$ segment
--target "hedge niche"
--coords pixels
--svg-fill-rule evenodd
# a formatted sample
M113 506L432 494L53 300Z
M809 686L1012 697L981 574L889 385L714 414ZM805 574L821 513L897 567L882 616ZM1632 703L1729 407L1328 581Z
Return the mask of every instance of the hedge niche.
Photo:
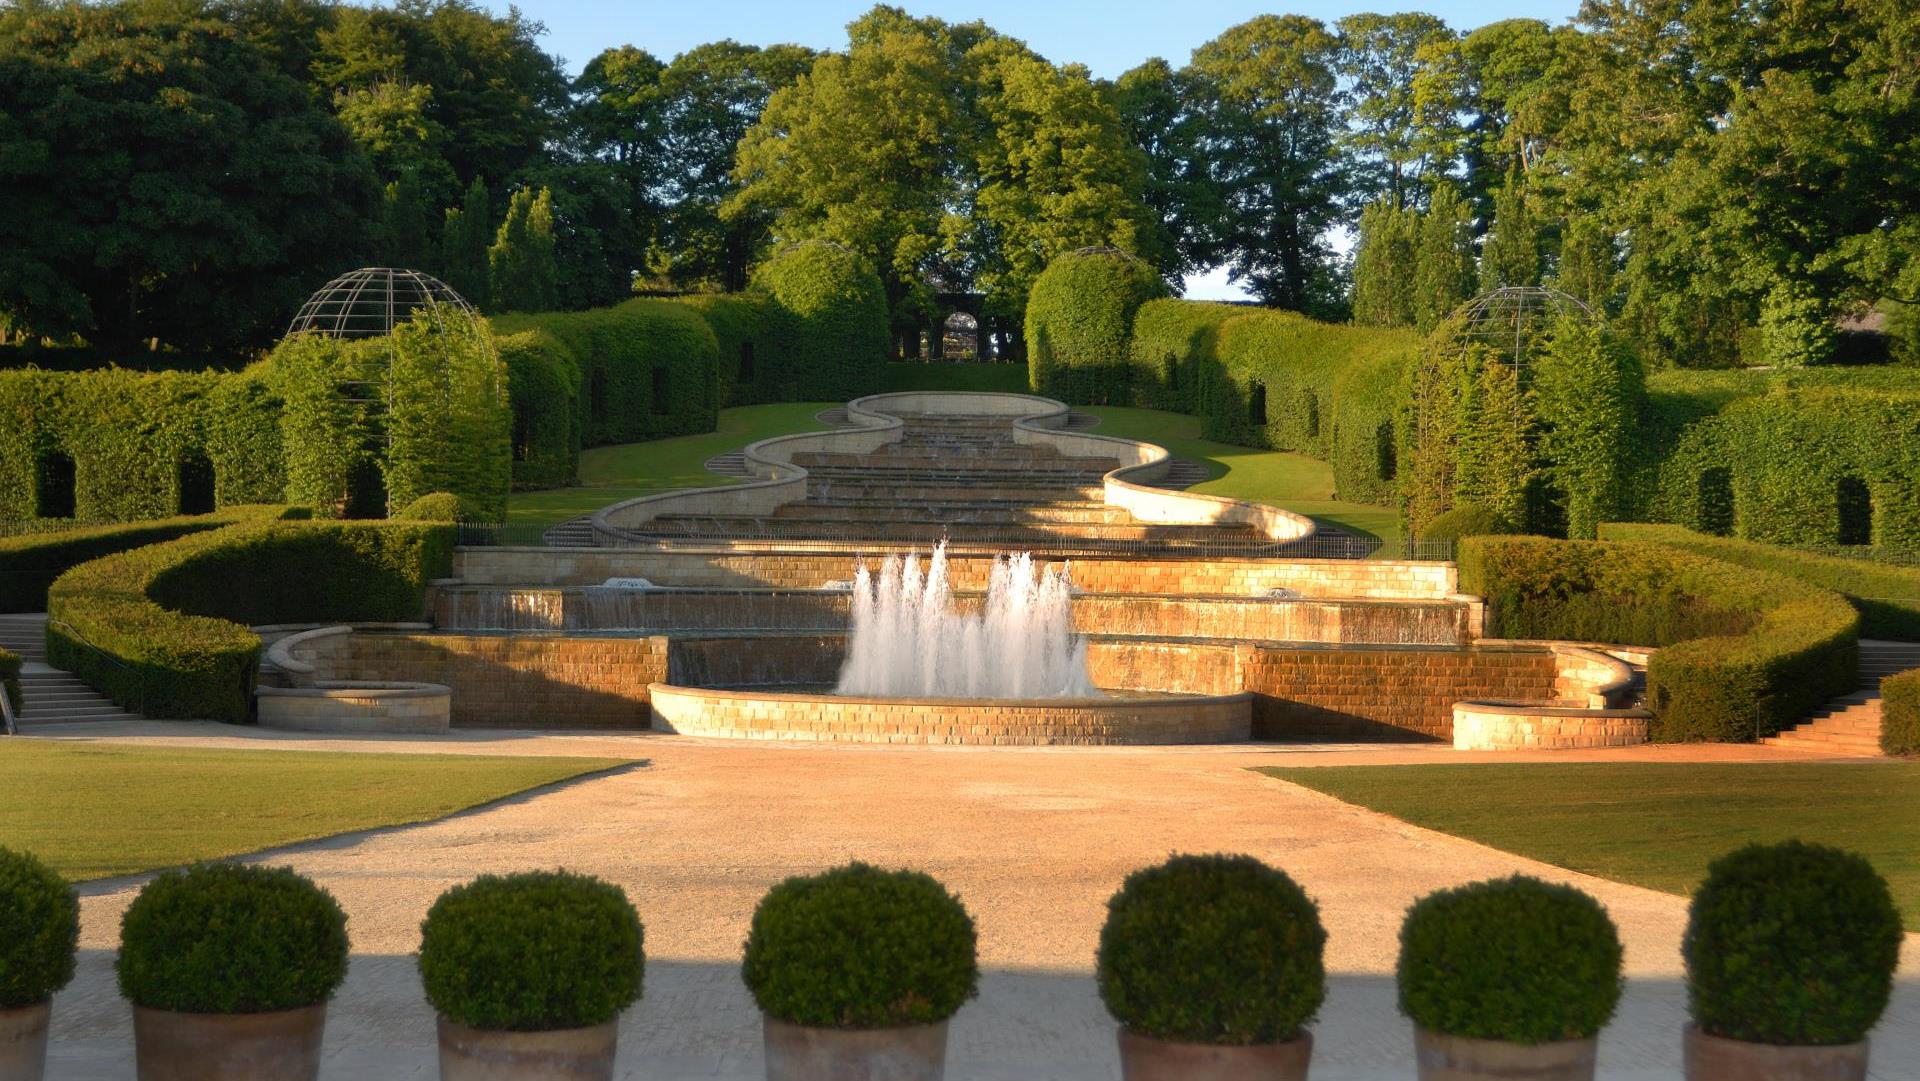
M1142 303L1134 318L1129 346L1131 405L1198 415L1208 383L1219 377L1216 341L1222 324L1248 312L1244 307L1222 303L1200 302L1164 297Z
M565 486L577 479L581 434L576 411L581 392L581 372L573 356L555 335L541 327L528 327L517 332L496 335L495 342L506 368L512 419L510 440L512 485L515 491Z
M1655 740L1743 742L1771 735L1856 685L1858 616L1841 596L1787 577L1649 544L1559 541L1536 537L1473 537L1459 547L1459 589L1488 599L1489 634L1503 637L1563 639L1660 647L1648 664L1647 699L1655 715Z
M776 327L787 343L776 354L777 369L757 376L773 400L848 400L878 389L891 342L887 301L879 276L857 254L834 243L812 239L779 250L754 272L751 289L770 298L785 325Z
M704 317L716 339L719 404L722 408L784 400L805 400L806 391L788 360L794 335L788 317L771 296L761 291L725 294L697 294L678 298L678 302Z
M245 721L249 716L261 642L248 626L274 623L328 621L401 621L420 618L428 582L450 573L455 530L435 523L280 522L238 525L118 553L80 565L62 575L49 590L48 650L51 663L76 675L120 705L149 717Z
M1036 393L1074 404L1126 404L1134 400L1129 384L1132 362L1130 344L1136 312L1147 302L1165 294L1165 286L1151 266L1129 254L1112 248L1087 248L1057 256L1035 282L1027 301L1025 334L1028 350L1030 388Z

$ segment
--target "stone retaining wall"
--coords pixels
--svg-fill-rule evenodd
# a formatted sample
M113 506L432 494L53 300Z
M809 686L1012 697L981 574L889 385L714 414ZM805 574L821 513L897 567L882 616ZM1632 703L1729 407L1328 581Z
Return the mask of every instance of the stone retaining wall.
M1466 701L1454 705L1452 741L1457 750L1534 750L1618 747L1646 743L1649 737L1650 715L1640 710L1559 708L1517 703Z
M450 689L444 685L404 682L359 682L348 684L325 680L313 686L293 688L262 686L257 690L258 724L266 728L301 731L358 734L444 734L450 729Z

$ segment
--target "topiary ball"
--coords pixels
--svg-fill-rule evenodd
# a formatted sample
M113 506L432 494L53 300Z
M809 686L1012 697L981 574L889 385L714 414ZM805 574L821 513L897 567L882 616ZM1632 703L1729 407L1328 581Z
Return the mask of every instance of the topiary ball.
M79 924L79 906L73 889L61 876L30 854L0 847L0 1009L12 1009L44 1003L70 982L74 974Z
M642 995L644 971L644 926L620 887L593 877L558 871L481 877L443 892L424 919L418 961L427 998L443 1017L471 1028L495 1031L545 1031L589 1027L610 1021Z
M1615 926L1599 903L1582 891L1521 875L1431 893L1411 907L1403 924L1397 973L1400 1011L1426 1030L1449 1035L1530 1045L1593 1038L1612 1017L1622 991L1622 948Z
M1691 1016L1702 1032L1729 1039L1776 1045L1845 1045L1863 1040L1888 1004L1902 941L1901 919L1885 882L1864 858L1838 849L1792 841L1780 844L1746 846L1715 861L1693 898L1683 945Z
M1323 952L1326 936L1314 903L1290 877L1250 856L1179 855L1158 866L1133 872L1111 900L1098 947L1097 972L1100 995L1114 1018L1133 1033L1161 1040L1226 1045L1268 1044L1296 1039L1317 1014L1326 992Z
M290 869L228 864L207 864L159 875L142 889L123 916L116 969L121 993L138 1007L181 1012L223 1014L261 1013L305 1007L326 1001L344 980L349 956L344 914L330 893Z
M1481 504L1467 503L1457 506L1433 518L1420 533L1420 540L1434 540L1455 541L1466 537L1488 535L1511 535L1520 531L1498 512Z
M458 495L448 492L434 492L419 497L392 516L396 520L455 523L472 520L477 517Z
M960 902L931 876L907 871L884 871L858 862L814 876L791 878L771 889L756 909L746 944L742 975L760 1008L770 1016L799 1026L868 1029L934 1023L948 1019L978 991L975 923Z

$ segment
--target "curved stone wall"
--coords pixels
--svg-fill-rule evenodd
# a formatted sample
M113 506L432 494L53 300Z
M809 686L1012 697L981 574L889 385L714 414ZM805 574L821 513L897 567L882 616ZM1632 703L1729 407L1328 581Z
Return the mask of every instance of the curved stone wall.
M696 688L657 683L648 688L654 729L686 735L739 739L906 744L1028 746L1055 745L1157 745L1237 742L1251 738L1251 695L1053 700L885 699L769 691Z
M257 692L257 721L261 727L285 730L353 734L446 734L451 726L451 690L448 686L426 683L353 681L318 681L306 687L258 687Z

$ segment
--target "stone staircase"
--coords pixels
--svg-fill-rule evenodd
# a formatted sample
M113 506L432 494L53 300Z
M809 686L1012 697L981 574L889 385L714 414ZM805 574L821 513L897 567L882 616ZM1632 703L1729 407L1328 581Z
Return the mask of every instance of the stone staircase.
M1860 690L1833 700L1802 723L1760 742L1773 746L1831 754L1880 756L1881 708L1880 683L1885 677L1920 667L1920 643L1861 640Z
M33 731L45 726L101 721L138 720L138 715L122 709L69 673L52 668L46 663L45 634L47 616L43 613L29 614L0 614L0 646L21 656L23 663L21 684L26 705L18 718L22 731Z
M549 528L542 534L542 544L551 547L592 547L594 543L591 515L582 515Z

